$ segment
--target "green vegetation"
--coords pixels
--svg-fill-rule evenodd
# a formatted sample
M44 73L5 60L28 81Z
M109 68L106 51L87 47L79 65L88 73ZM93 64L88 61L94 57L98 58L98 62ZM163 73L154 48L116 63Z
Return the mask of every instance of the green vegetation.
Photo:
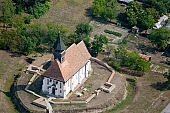
M69 31L64 26L59 24L59 25L49 23L46 25L34 24L27 26L26 27L23 23L22 25L22 20L21 18L21 25L16 28L15 30L3 31L0 35L0 48L2 49L11 50L9 51L19 52L23 54L27 55L35 51L42 53L50 48L51 45L51 48L54 41L55 41L57 36L58 30L60 27L61 34L64 35L66 31Z
M86 87L90 89L91 87L92 89L93 84L89 83Z
M159 16L160 15L166 14L168 9L169 9L170 3L170 1L168 0L147 0L145 5L147 6L145 7L153 8L155 9L159 12Z
M122 35L123 34L113 31L112 31L105 29L104 32L110 34L112 34L116 36L121 37Z
M12 23L12 19L14 15L15 11L15 7L13 6L13 2L10 0L4 0L0 3L2 3L2 16L0 18L0 22L4 23L4 27L6 27L6 30L9 25L10 27Z
M45 14L46 11L50 8L49 1L50 0L33 0L35 1L31 0L30 1L28 0L29 1L23 0L13 0L16 5L16 13L26 12L27 13L34 15L35 18L38 18L44 14Z
M153 27L155 22L157 22L157 20L158 20L160 16L158 12L159 11L157 11L153 8L148 8L144 9L143 10L142 5L135 1L131 2L130 3L126 9L125 13L127 21L130 26L137 26L143 29L148 29Z
M26 24L30 24L32 17L30 16L26 16L28 17L25 17L24 23Z
M170 84L170 70L162 75L166 78L167 78L167 81L164 83Z
M96 35L95 34L94 39L92 43L90 44L92 44L91 51L92 56L97 56L100 51L101 53L103 45L107 45L108 41L108 39L106 38L107 37L101 34L100 36Z
M129 24L129 25L133 26L137 25L137 18L140 14L142 11L142 6L136 2L135 1L131 1L133 2L130 2L126 9L125 16L126 14L126 18Z
M109 19L111 20L116 18L117 16L116 6L117 4L117 0L94 0L93 4L91 8L92 10L91 12L93 16L100 17L104 19Z
M118 105L115 106L117 107L112 108L112 109L105 112L106 113L114 113L120 109L126 106L131 100L134 94L135 89L134 91L134 89L136 84L136 81L134 79L128 78L127 79L128 85L126 89L127 91L127 95L125 99L121 101Z
M30 6L29 13L35 16L35 18L40 18L40 15L41 17L44 13L45 15L45 12L49 10L50 6L49 2L47 1L43 3L39 2L35 2L35 3L31 8Z
M167 42L170 36L170 30L169 30L165 28L159 28L161 29L156 29L152 31L148 38L153 44L157 46L158 49L163 50L167 47Z
M112 67L117 71L123 71L123 67L127 68L128 70L130 69L132 71L137 71L138 75L142 75L145 73L143 72L148 72L150 69L150 63L151 62L147 61L139 56L137 52L133 51L127 51L125 47L126 46L120 45L115 51L113 57L109 57L104 59L104 61L105 61Z

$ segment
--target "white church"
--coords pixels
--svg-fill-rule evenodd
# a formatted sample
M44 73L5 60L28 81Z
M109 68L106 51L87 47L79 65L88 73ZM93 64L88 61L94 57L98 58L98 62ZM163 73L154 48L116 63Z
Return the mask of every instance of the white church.
M70 91L74 91L75 87L79 84L81 84L83 79L88 77L89 75L89 71L91 71L91 63L90 58L91 56L88 51L83 41L82 41L77 44L72 44L66 51L66 48L61 38L61 36L59 32L58 35L56 42L54 44L53 48L54 50L52 58L52 62L48 69L47 70L42 76L44 77L43 80L42 91L46 94L56 97L63 98L65 99L67 95Z

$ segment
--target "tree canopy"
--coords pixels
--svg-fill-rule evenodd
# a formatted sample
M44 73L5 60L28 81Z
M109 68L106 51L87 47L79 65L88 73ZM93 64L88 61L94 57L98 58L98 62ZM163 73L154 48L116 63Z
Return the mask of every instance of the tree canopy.
M0 18L0 22L4 23L4 27L5 26L10 24L11 26L12 22L12 17L13 17L15 13L15 9L14 4L12 0L4 0L2 3L2 16Z
M157 22L157 20L158 20L160 16L158 11L157 11L153 8L148 8L144 9L143 10L142 5L135 1L131 1L133 2L130 2L126 9L125 13L126 17L126 19L129 25L132 26L137 26L143 29L149 29L153 27L155 22Z
M116 8L117 0L94 0L94 1L91 8L92 10L92 15L103 18L104 19L110 19L111 20L116 18L117 17L117 13Z
M103 45L107 45L108 41L107 37L101 34L100 36L96 35L94 36L94 40L92 42L92 52L95 54L97 54L102 51L102 49Z
M169 9L170 3L170 1L168 0L148 0L145 2L146 6L146 7L151 8L152 8L156 9L159 13L159 15L161 15L166 14L168 9Z
M16 13L20 13L24 11L27 13L31 14L35 16L35 18L38 18L44 14L45 14L45 13L50 7L49 1L51 0L13 0L16 4Z
M132 26L138 25L137 24L137 20L138 16L142 13L140 12L143 12L141 4L136 3L138 2L133 1L131 2L130 2L126 9L125 13L128 23Z
M167 47L167 42L170 37L170 30L169 30L166 28L159 28L161 29L156 29L152 31L148 38L149 38L150 41L160 49L163 50Z
M150 62L145 60L146 59L141 58L136 51L127 51L125 47L126 46L120 45L117 49L116 51L115 49L115 55L117 59L119 59L121 67L122 66L124 66L129 68L130 69L144 72L148 72L150 69Z

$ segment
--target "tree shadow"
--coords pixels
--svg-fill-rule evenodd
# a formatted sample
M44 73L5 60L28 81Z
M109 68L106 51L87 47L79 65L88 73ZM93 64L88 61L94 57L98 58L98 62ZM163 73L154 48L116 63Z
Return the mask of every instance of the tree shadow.
M25 90L26 85L19 85L15 86L16 88L15 87L16 91L21 91Z
M151 54L156 54L157 52L155 51L157 51L155 47L153 47L140 43L136 46L137 49L142 51L143 52L147 52Z
M30 64L34 61L36 60L32 58L26 58L25 61Z
M23 55L21 53L17 52L11 52L10 56L13 57L21 57Z
M128 23L126 19L125 13L120 13L117 15L117 19L116 17L117 21L121 24L121 26L127 29L131 29L131 26L128 24L126 23Z
M10 92L6 92L2 90L0 90L0 92L1 92L7 96L7 97L11 97L11 93Z
M100 17L93 16L91 13L91 8L89 8L91 7L87 8L85 12L85 16L89 18L91 22L92 21L95 21L102 24L109 24L110 23L115 24L117 23L109 21L106 19L104 19Z
M169 85L165 82L156 82L158 83L154 83L150 85L152 87L157 90L162 91L170 90L170 86L167 90L167 88Z

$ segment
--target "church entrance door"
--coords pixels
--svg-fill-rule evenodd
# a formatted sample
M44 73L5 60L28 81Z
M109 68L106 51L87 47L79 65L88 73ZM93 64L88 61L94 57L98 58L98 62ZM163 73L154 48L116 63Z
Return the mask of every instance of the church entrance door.
M52 90L52 94L55 95L55 87L53 87Z

